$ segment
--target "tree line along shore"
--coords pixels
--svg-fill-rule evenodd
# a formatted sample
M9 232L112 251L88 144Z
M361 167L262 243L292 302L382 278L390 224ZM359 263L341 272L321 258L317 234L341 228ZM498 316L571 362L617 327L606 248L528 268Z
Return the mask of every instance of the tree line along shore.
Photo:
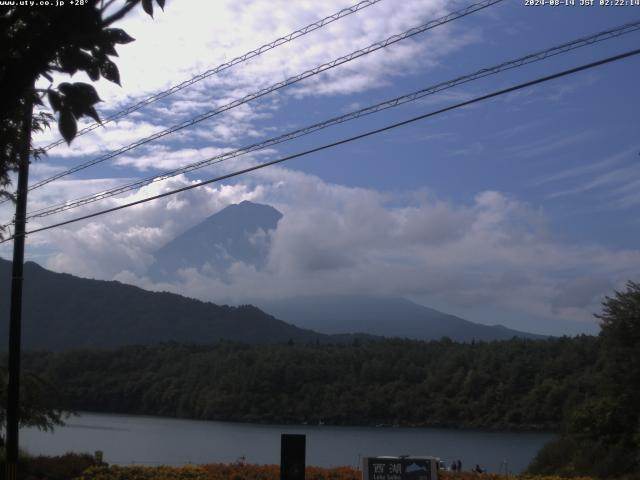
M446 340L427 342L396 340L345 345L294 344L254 345L226 342L206 346L169 343L153 346L135 346L106 351L83 351L26 354L23 361L25 369L35 372L56 388L57 398L52 398L54 407L73 410L153 415L212 420L266 423L427 426L494 429L558 430L564 412L575 407L598 388L596 377L599 341L596 337L584 337L461 344Z

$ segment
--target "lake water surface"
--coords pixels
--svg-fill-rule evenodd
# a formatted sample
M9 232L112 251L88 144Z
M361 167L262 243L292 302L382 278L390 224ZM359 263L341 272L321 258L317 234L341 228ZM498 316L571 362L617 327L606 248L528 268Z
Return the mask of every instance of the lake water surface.
M247 463L266 464L279 464L280 434L285 433L305 434L307 438L307 464L321 466L358 465L360 456L389 455L426 455L439 457L448 463L455 459L461 459L464 469L471 469L476 463L493 472L504 471L505 460L510 472L517 473L525 469L539 448L554 435L547 433L490 432L467 430L353 427L268 425L228 423L140 416L84 413L67 419L66 426L56 428L54 433L41 432L35 429L21 429L19 445L30 453L56 455L71 451L92 453L97 450L103 450L105 461L112 464L170 465L233 462L244 456Z

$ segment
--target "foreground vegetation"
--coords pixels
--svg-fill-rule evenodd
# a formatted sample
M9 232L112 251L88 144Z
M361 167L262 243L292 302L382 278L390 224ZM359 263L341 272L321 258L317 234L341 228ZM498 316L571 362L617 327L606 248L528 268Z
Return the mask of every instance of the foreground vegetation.
M276 465L237 465L211 464L211 465L177 467L94 467L84 472L80 479L85 480L166 480L279 480L280 468ZM361 480L362 476L360 471L351 467L322 468L318 467L307 467L305 474L306 480ZM439 477L443 480L504 480L506 476L494 474L478 474L471 472L441 472ZM513 480L559 480L558 476L550 476L510 475L509 478ZM592 480L586 476L575 480Z
M95 458L88 454L73 454L71 453L60 456L48 457L50 456L31 456L21 451L18 460L18 480L68 480L80 477L82 473L95 465ZM5 478L6 459L4 450L0 450L0 478Z
M55 423L60 409L71 409L256 422L279 422L353 424L387 424L495 428L559 428L560 436L541 450L528 470L532 474L547 475L640 478L640 284L630 282L626 290L603 302L600 336L538 340L513 340L505 342L458 344L446 339L434 343L400 340L348 345L295 344L250 346L236 343L221 343L211 346L169 344L104 351L26 354L23 364L47 380L42 384L57 385L58 395L47 395L44 425ZM25 423L42 405L22 419Z
M192 465L178 467L166 466L149 467L141 466L118 466L96 465L93 457L85 454L69 454L57 457L26 457L21 459L18 480L153 480L280 480L280 467L276 465L226 464ZM361 480L361 472L351 467L342 467L326 468L307 466L305 474L306 480ZM478 474L470 472L440 472L440 479L445 480L503 480L505 476L494 474ZM559 480L558 476L513 476L508 477L514 480ZM592 480L587 477L575 480Z
M597 388L578 405L567 411L563 417L561 437L543 447L530 467L531 472L543 474L552 473L567 476L586 474L603 478L622 477L640 479L640 284L629 282L626 291L618 292L603 302L603 312L597 317L601 320L600 347L598 353L598 364L593 376Z

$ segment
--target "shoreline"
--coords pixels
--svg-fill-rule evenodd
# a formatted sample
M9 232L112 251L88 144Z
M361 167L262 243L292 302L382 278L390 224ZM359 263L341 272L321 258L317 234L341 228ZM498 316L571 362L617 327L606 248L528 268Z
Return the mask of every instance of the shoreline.
M558 434L560 430L558 426L553 427L549 425L508 425L486 426L453 425L444 423L420 424L385 423L377 424L340 423L324 422L320 423L312 422L300 423L294 422L226 419L213 419L160 415L149 413L136 413L113 411L79 410L71 413L71 417L84 414L95 415L135 417L141 418L174 420L241 425L272 427L287 427L310 428L317 427L374 429L393 430L434 430L493 433L531 433Z

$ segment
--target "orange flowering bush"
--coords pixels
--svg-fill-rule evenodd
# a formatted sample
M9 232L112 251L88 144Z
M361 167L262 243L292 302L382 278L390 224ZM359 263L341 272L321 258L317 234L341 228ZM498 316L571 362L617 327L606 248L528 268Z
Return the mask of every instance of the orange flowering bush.
M201 467L208 473L207 480L279 480L280 476L280 467L276 465L225 464L209 464ZM327 468L308 466L305 473L306 480L361 480L361 475L359 471L351 467L341 467Z
M343 466L341 467L330 468L312 467L307 467L306 472L306 480L361 480L361 472L351 467Z
M88 468L77 480L280 480L280 469L278 465L219 464L208 464L210 465L174 467L163 466L159 467L129 466L131 467L114 466L108 467L104 466ZM306 480L360 480L360 472L350 467L323 468L319 467L306 467Z
M439 474L439 480L506 480L507 478L504 474L486 473L478 474L470 471L456 472L440 471ZM566 480L565 478L557 476L546 476L524 475L509 475L508 480ZM571 480L595 480L589 477L572 477Z
M132 466L128 467L116 466L108 467L104 466L88 468L77 480L280 480L280 471L278 465L224 464L209 464L198 466L168 467L169 466L154 467ZM351 467L338 467L332 468L306 467L306 480L361 480L361 472ZM444 480L505 480L506 476L490 473L477 474L472 472L445 472L439 472L439 479ZM542 476L510 475L509 480L564 480L560 477L554 476ZM572 480L594 480L586 477L572 478Z
M76 480L209 480L210 478L204 468L199 466L167 467L169 466L150 467L136 466L93 466L83 472L83 474Z
M211 464L207 465L203 465L203 469L207 472L207 480L279 480L279 475L280 469L278 465L262 465L240 464Z
M472 472L454 472L442 471L438 473L441 480L504 480L505 476L491 473L487 473L479 474Z

